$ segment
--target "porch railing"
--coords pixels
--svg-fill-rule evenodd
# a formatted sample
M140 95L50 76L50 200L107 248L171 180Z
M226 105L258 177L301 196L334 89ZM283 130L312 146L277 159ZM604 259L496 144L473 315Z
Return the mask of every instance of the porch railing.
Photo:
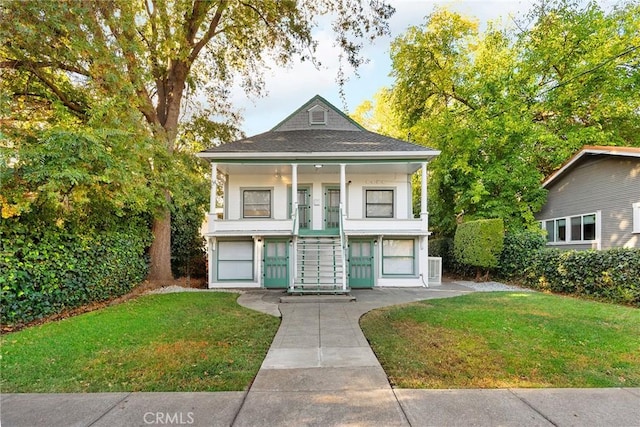
M292 211L293 227L292 231L291 252L290 259L293 260L291 273L289 281L289 287L291 292L293 292L295 285L295 281L297 274L297 237L299 233L299 220L298 203L294 203Z
M344 229L344 213L342 203L339 206L339 228L340 236L341 252L342 274L342 279L341 277L343 291L346 291L347 287L347 278L346 253L345 255L347 249L346 244L346 237Z

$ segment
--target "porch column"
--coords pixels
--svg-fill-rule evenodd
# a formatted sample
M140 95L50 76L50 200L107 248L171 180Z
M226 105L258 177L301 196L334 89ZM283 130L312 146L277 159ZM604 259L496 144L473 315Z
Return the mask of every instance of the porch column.
M209 220L212 221L216 219L216 211L217 189L217 163L213 162L211 164L211 182L210 205L210 209L209 213L211 214Z
M421 166L422 171L421 182L421 206L420 217L422 218L426 217L428 213L427 210L427 162L423 162Z
M291 218L294 218L295 214L297 217L297 210L298 200L297 193L298 185L297 168L297 164L291 164L292 171L291 174L291 185L292 189L291 200Z
M207 240L208 246L207 250L208 260L208 282L207 287L211 289L214 279L214 265L216 257L215 251L216 247L216 237L208 237Z
M346 164L340 164L340 203L344 212L343 212L346 216Z

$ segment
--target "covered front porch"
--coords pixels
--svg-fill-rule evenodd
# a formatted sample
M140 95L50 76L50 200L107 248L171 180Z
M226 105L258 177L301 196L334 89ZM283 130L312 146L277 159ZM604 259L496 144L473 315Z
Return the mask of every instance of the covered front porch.
M303 234L308 231L318 231L338 232L341 224L346 234L351 235L378 233L391 229L417 235L428 233L427 186L427 162L334 163L314 161L313 163L211 163L211 194L207 235L229 235L253 233L264 233L280 235ZM418 181L420 199L420 210L414 214L412 181ZM415 172L419 172L420 180L410 179Z

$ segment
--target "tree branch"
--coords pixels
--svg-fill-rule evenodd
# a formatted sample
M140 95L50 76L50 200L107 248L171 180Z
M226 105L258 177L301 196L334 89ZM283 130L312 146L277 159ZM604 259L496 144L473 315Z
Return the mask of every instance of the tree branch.
M5 60L0 62L0 68L11 68L15 69L20 68L32 69L41 68L55 68L89 77L89 72L85 69L70 65L58 62L50 61L43 62L41 61L17 60Z
M226 0L221 1L216 10L216 12L210 23L206 33L203 36L193 47L189 57L190 64L194 62L202 49L216 34L216 30L220 22L223 12L226 8L227 4Z
M59 88L50 80L43 75L38 69L33 68L29 70L32 74L38 78L44 85L48 87L69 110L82 120L86 119L86 108L77 103L73 101Z

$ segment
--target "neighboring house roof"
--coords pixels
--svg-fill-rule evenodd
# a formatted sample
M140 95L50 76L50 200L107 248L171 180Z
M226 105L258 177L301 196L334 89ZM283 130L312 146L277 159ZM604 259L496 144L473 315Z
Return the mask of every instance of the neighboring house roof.
M368 131L323 98L317 95L268 132L212 147L199 153L199 157L225 159L253 159L276 158L283 159L356 158L360 159L375 158L430 158L440 153L430 148ZM323 111L324 123L311 123L311 110Z
M576 166L583 159L589 156L612 156L633 157L640 158L640 147L601 146L584 146L581 150L572 157L542 183L542 187L546 188L563 176Z

